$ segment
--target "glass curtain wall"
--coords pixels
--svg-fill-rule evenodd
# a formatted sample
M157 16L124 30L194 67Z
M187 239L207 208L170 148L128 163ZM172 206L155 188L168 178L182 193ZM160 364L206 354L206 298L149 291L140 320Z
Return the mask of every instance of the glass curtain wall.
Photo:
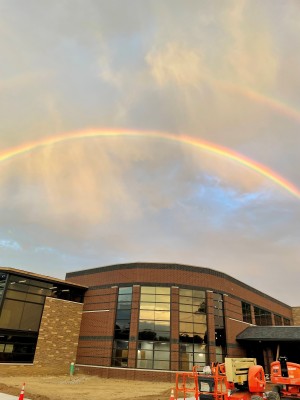
M207 365L208 361L207 353L207 330L206 307L206 300L205 291L186 289L179 289L179 347L179 370L192 370L193 365L203 366Z
M268 311L255 306L254 307L255 321L256 325L263 326L267 326L272 325L272 321L271 312Z
M51 284L14 275L11 275L6 279L5 274L1 274L0 285L0 290L2 298L5 285L5 281L7 279L6 292L2 304L0 319L1 336L0 339L0 361L5 362L27 362L29 363L33 361L38 333L44 305L45 297L51 295Z
M38 331L45 301L45 297L51 295L51 284L34 280L11 275L8 280L7 288L4 301L2 307L0 319L0 329L6 329L21 330L34 332Z
M216 356L216 361L221 363L224 362L225 357L226 353L226 342L225 321L224 314L223 299L223 295L218 293L213 293L214 312L215 334Z
M139 340L137 352L137 368L169 370L170 366L170 287L154 287L142 286L141 289L139 322Z
M119 287L118 297L117 308L115 328L112 361L112 366L124 367L128 367L128 348L130 329L131 310L132 304L132 287Z

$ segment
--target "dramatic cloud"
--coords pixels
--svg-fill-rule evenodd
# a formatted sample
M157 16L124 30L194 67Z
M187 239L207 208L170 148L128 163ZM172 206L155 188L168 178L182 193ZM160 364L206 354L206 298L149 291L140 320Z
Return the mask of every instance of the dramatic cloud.
M282 2L251 0L232 0L225 2L214 0L179 0L75 1L45 2L9 0L0 3L0 49L2 61L0 68L0 155L30 143L67 132L106 128L164 132L205 140L232 150L265 166L300 188L299 148L300 102L299 5L297 0ZM187 143L150 136L83 138L39 148L0 162L0 263L4 266L15 267L61 277L68 271L116 263L140 261L175 262L208 267L225 272L291 305L300 305L296 293L300 258L299 239L300 199L265 177L237 162Z

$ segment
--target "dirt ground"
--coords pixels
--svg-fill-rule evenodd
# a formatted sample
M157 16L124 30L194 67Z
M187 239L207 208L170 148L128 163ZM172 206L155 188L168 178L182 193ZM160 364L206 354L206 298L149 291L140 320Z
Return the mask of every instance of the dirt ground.
M38 400L136 400L169 400L172 388L172 384L165 382L157 382L137 381L118 379L107 379L89 375L82 375L78 374L71 378L67 375L63 376L28 376L0 377L0 392L19 396L23 383L25 383L25 399ZM273 385L268 382L266 391L272 390ZM192 397L192 392L187 395Z
M64 376L28 376L0 377L0 392L19 396L23 383L25 383L25 398L36 400L130 400L134 399L141 400L169 400L172 386L169 382L152 382L109 379L86 375L75 375L74 377Z

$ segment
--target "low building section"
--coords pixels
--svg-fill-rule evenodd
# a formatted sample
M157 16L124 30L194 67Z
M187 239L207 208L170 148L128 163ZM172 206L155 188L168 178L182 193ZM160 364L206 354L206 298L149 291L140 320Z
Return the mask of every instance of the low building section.
M70 363L75 361L82 313L84 293L87 288L80 285L70 283L57 279L20 270L8 268L0 268L0 363L1 374L10 373L17 369L19 373L21 367L24 374L39 371L44 368L54 373L68 372Z

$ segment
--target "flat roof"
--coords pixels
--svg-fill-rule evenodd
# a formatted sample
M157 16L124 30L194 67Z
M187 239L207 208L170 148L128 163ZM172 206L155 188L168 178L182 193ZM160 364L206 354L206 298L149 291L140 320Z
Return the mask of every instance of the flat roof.
M52 277L27 271L14 268L6 267L0 267L0 272L4 272L10 274L14 274L19 275L25 277L41 280L51 283L58 283L71 287L81 289L88 289L88 287L70 282L69 282L65 280Z
M237 335L236 340L241 341L275 341L273 342L283 341L287 342L292 341L300 341L300 326L249 326L244 331Z

